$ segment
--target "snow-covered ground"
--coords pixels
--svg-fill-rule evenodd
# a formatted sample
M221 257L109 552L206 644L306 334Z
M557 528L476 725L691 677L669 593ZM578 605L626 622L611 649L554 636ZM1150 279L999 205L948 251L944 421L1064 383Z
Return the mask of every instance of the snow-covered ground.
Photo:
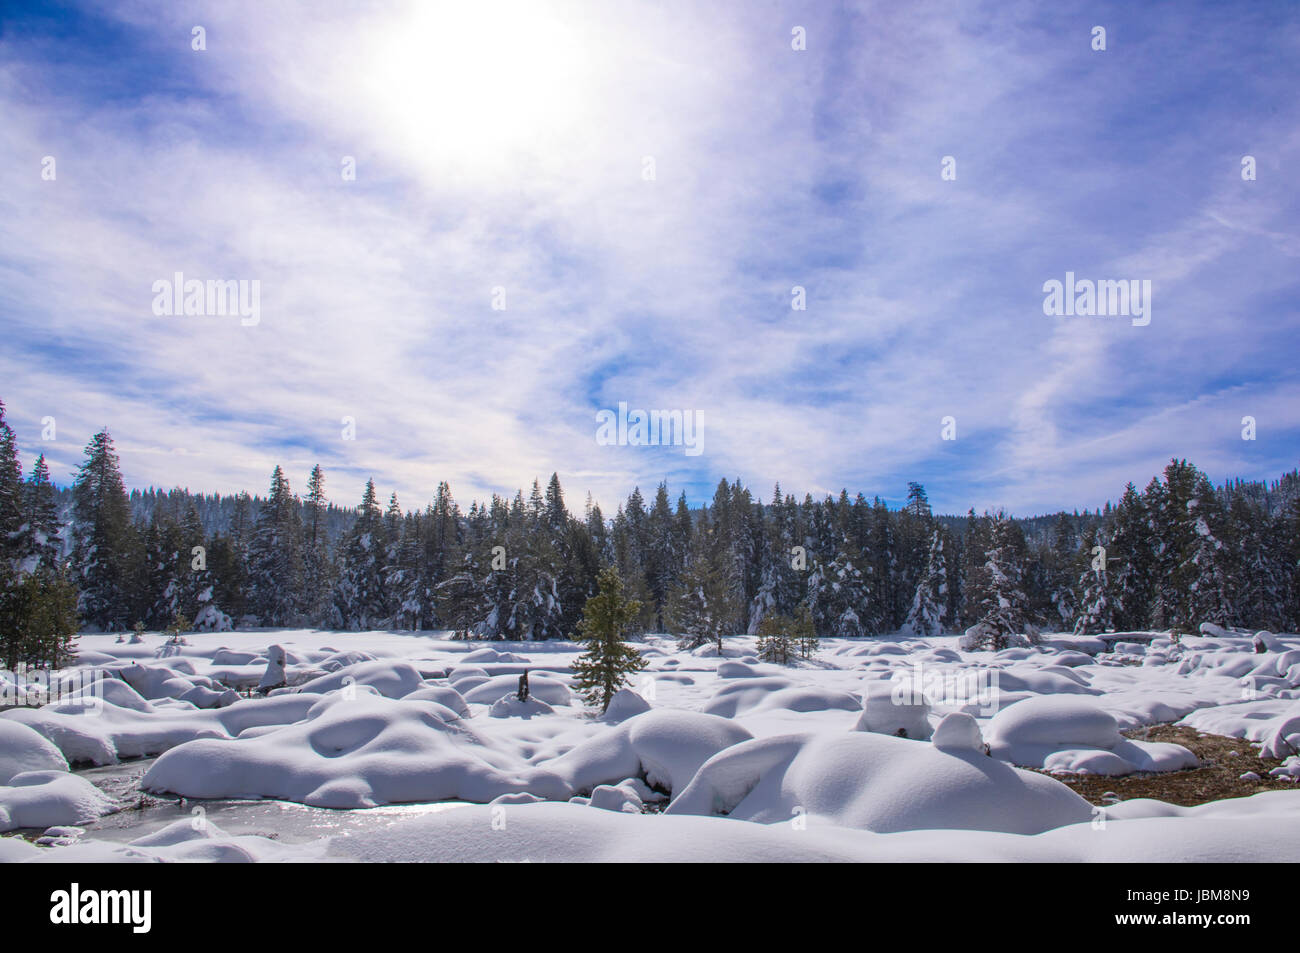
M749 637L728 638L723 658L710 647L686 652L665 636L638 644L649 664L602 716L572 692L569 666L580 649L571 643L465 643L408 633L255 630L191 636L179 649L150 634L139 645L94 633L79 639L81 667L56 680L49 704L0 712L0 832L38 833L40 840L0 837L0 860L990 860L1120 861L1293 860L1300 837L1300 787L1182 808L1146 799L1095 807L1049 774L1163 772L1197 767L1196 756L1180 745L1129 739L1121 731L1167 721L1234 738L1284 762L1276 776L1300 779L1300 637L1221 631L1175 643L1156 632L1103 639L1046 635L1043 646L994 652L962 652L958 638L825 640L814 658L789 667L757 662ZM232 801L273 799L305 825L292 839L241 831ZM180 820L124 828L122 821L143 795L182 799ZM94 769L129 759L147 759L124 783L106 784ZM254 830L275 834L276 813L260 807ZM532 698L515 699L518 675L527 669ZM246 697L252 689L283 683L264 697ZM32 689L0 684L11 700Z

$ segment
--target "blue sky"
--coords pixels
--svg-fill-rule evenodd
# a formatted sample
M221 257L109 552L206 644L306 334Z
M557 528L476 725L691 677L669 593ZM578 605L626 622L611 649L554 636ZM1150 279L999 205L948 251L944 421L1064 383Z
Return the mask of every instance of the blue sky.
M113 431L129 484L263 491L277 462L300 490L313 463L324 464L332 498L351 504L368 476L408 506L423 505L443 478L464 503L559 473L574 508L589 489L609 511L634 487L668 483L702 502L720 477L739 478L766 499L775 480L797 495L863 491L896 502L919 479L942 511L1001 506L1019 514L1102 505L1131 480L1143 486L1171 456L1187 457L1215 477L1276 478L1300 457L1300 376L1297 372L1300 126L1300 8L1293 3L547 3L28 3L2 23L0 71L0 391L28 464L43 451L64 483L96 428ZM1065 276L1152 281L1152 319L1043 315L1043 284ZM180 270L189 278L260 281L260 323L219 315L155 316L152 285ZM619 405L699 412L704 449L597 445L595 413ZM790 309L793 286L806 288L807 310ZM1246 415L1257 419L1257 440L1240 439ZM943 417L955 417L957 440L941 440ZM1255 156L1257 179L1241 179L1244 155ZM942 157L955 157L956 180L941 179ZM41 440L44 416L56 418L56 440ZM1106 28L1106 50L1092 50L1093 26ZM342 417L356 419L356 440L342 440ZM342 156L355 157L356 180L342 178ZM206 50L192 50L193 27L204 27ZM805 29L806 50L791 49L793 28Z

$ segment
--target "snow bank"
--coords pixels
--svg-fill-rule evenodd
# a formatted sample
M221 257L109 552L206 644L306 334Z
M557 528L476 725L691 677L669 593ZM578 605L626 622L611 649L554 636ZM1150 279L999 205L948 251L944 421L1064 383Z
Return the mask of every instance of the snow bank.
M58 846L48 849L33 847L13 838L0 839L0 862L57 863L80 863L241 862L319 861L324 859L328 839L305 845L286 845L269 838L250 835L230 836L210 820L180 819L160 830L126 843L79 838L69 846Z
M1030 836L973 830L919 830L885 834L839 828L820 823L759 825L714 817L683 815L657 816L598 810L567 803L537 803L506 806L503 825L493 825L492 807L478 806L403 820L386 829L337 839L329 846L330 855L345 860L419 862L582 862L607 863L700 862L946 862L1181 863L1246 861L1294 862L1294 844L1300 841L1300 791L1284 791L1186 809L1171 807L1175 814L1117 821L1113 810L1104 829L1082 822ZM1240 802L1231 811L1218 808Z
M796 734L753 740L724 751L707 761L668 809L668 814L727 814L732 818L766 824L784 822L806 814L843 827L882 832L928 829L962 829L1034 834L1059 826L1087 821L1092 817L1091 806L1069 788L1043 775L1022 771L972 750L941 750L932 745L874 733L854 732L836 735Z

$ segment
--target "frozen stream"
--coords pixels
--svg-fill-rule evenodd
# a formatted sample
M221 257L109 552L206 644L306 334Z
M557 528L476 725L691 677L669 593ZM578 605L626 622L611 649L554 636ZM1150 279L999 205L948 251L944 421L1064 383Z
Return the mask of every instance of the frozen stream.
M124 843L158 830L184 817L206 817L229 835L258 835L289 843L313 841L326 836L384 830L403 819L450 810L462 806L461 802L395 805L365 809L339 810L320 808L279 800L179 800L145 794L140 787L140 779L156 759L149 758L76 771L107 794L128 806L124 810L81 825L91 837Z

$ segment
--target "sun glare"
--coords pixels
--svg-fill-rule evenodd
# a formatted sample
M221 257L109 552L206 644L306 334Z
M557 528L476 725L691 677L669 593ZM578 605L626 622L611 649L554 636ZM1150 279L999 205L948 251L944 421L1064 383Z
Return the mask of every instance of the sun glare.
M577 23L562 21L546 4L525 2L418 5L373 41L363 82L386 133L430 161L467 166L493 165L533 153L572 129L584 117L590 93L587 58Z

